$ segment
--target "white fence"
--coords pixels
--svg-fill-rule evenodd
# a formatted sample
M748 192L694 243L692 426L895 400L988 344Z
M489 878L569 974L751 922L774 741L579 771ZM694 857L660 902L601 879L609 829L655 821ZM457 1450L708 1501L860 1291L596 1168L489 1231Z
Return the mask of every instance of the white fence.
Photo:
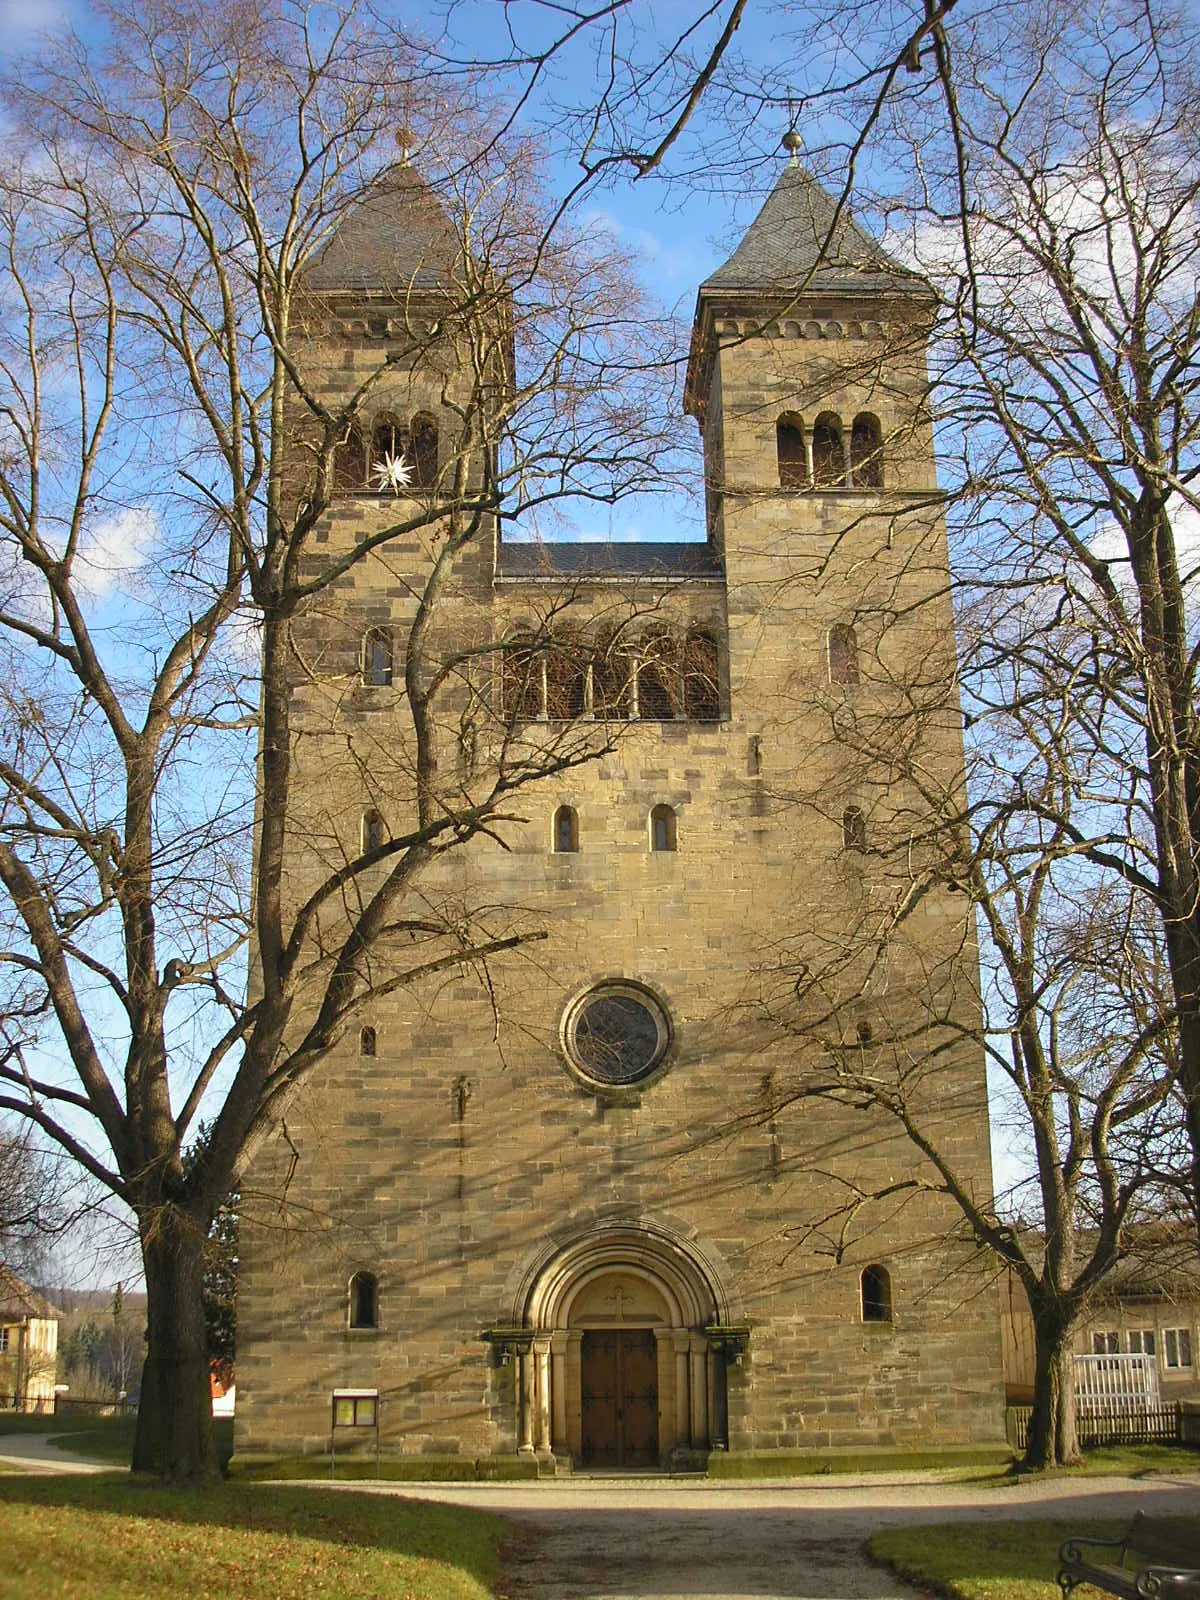
M1157 1359L1153 1354L1133 1354L1079 1355L1074 1356L1077 1414L1080 1419L1144 1414L1161 1407Z

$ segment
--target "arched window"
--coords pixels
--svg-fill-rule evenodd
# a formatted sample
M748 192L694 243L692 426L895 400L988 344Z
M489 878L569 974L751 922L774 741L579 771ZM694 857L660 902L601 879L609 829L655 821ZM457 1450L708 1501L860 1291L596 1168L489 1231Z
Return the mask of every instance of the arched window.
M720 721L721 709L719 669L719 652L716 639L706 631L693 629L686 637L682 672L685 714L690 721Z
M672 807L660 804L654 807L650 814L650 839L652 852L674 852L677 848L677 832L676 813Z
M361 826L362 851L365 855L378 850L383 846L385 837L383 819L378 810L370 809L363 814Z
M528 635L516 635L502 646L501 672L503 714L507 723L535 720L543 716L544 698L544 657Z
M363 1057L375 1057L377 1052L377 1041L375 1028L371 1026L365 1026L360 1030L359 1041L359 1054Z
M592 679L593 713L599 719L620 719L630 716L633 664L627 652L612 644L593 658L591 667Z
M334 448L333 465L333 486L335 491L352 492L364 488L367 481L367 455L365 441L357 423L350 423L342 439Z
M372 434L370 464L372 472L388 460L405 457L408 442L406 430L402 422L393 415L385 414L376 419Z
M826 413L819 417L814 425L812 437L813 463L813 482L816 487L828 487L839 486L844 482L845 465L841 424L836 416Z
M378 1327L378 1286L375 1274L365 1271L358 1271L351 1277L349 1285L349 1324L350 1328L371 1329Z
M417 413L412 420L409 436L409 456L414 486L428 489L436 486L438 477L438 430L436 420L428 413Z
M850 459L851 480L855 487L877 489L883 488L882 430L878 419L870 414L864 413L855 417L851 430Z
M778 468L780 487L792 489L807 487L809 480L801 418L788 414L779 418L776 428Z
M570 634L557 636L546 655L546 715L553 719L571 720L585 714L588 658L582 641Z
M843 811L842 822L843 848L847 851L863 853L866 848L866 822L864 814L858 806L849 806Z
M678 706L678 675L677 654L673 640L666 634L656 634L644 640L640 646L637 673L637 703L639 720L670 721L676 717Z
M555 853L577 853L580 847L579 840L579 824L577 811L569 805L562 805L556 810L553 820L553 849Z
M837 624L829 630L827 643L829 682L853 687L859 683L858 651L856 632L850 624Z
M861 1315L864 1322L890 1323L893 1319L892 1295L890 1277L886 1268L876 1263L863 1268L860 1281L861 1295Z
M392 683L393 669L393 649L391 632L387 629L376 627L368 630L363 639L361 665L361 682L367 686L388 686Z

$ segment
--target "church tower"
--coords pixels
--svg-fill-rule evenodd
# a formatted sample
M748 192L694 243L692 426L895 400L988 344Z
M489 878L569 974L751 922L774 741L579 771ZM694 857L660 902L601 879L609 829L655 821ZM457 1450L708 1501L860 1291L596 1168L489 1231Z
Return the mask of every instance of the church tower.
M522 749L604 729L603 754L547 776L522 795L518 818L432 863L415 890L430 907L505 907L546 936L525 954L377 997L288 1108L285 1129L259 1163L244 1229L239 1307L237 1454L243 1459L375 1447L416 1474L699 1465L730 1452L771 1452L775 1460L843 1449L960 1447L1001 1441L1002 1395L996 1298L956 1215L894 1119L845 1088L837 1067L886 1061L955 1163L989 1186L988 1125L971 937L962 899L938 884L939 820L961 796L963 769L944 531L938 506L924 362L927 291L792 164L730 259L699 288L685 403L702 428L709 517L706 543L586 545L477 540L455 567L442 625L494 646L502 667L475 685L470 749L458 738L458 776ZM420 336L363 404L364 424L324 537L330 558L387 514L368 475L398 450L432 495L449 469L448 420L462 412L455 339L436 301L466 269L432 197L407 177L346 223L310 284L327 313L331 395L387 346ZM307 764L291 847L297 886L368 828L397 829L404 811L401 685L391 682L431 550L419 538L382 546L312 625L309 647L339 691L300 689L298 760ZM569 596L570 628L546 629L557 596Z

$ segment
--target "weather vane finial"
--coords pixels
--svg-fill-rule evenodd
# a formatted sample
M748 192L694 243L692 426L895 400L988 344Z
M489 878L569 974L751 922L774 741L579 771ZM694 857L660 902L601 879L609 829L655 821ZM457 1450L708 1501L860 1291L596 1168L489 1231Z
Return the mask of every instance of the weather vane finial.
M790 154L790 165L795 166L799 164L799 153L803 146L803 140L797 128L798 110L793 94L789 92L787 101L788 117L788 127L781 139L781 147Z

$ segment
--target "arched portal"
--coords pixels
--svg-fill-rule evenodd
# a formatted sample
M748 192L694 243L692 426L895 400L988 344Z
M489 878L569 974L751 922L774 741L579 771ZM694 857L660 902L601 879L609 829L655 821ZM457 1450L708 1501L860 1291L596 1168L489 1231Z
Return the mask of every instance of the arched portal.
M727 1302L716 1272L691 1244L668 1232L642 1223L598 1228L548 1252L527 1277L514 1307L516 1325L532 1331L520 1356L518 1376L518 1449L525 1453L556 1454L586 1465L646 1467L687 1451L704 1451L727 1444L725 1361L733 1347Z

